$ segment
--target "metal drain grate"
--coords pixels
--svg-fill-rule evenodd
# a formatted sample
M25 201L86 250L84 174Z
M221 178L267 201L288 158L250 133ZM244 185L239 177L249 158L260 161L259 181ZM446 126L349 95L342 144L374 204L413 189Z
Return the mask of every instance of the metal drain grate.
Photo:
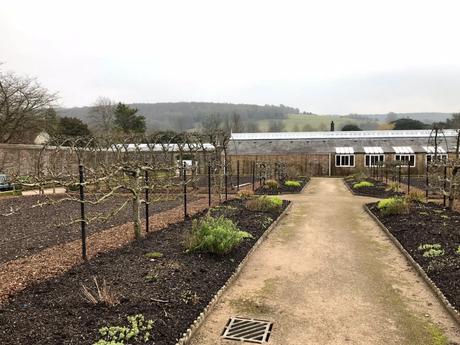
M261 344L264 342L268 341L272 329L273 323L262 320L241 318L237 317L233 317L229 319L229 320L221 336L225 339L248 342L257 343Z

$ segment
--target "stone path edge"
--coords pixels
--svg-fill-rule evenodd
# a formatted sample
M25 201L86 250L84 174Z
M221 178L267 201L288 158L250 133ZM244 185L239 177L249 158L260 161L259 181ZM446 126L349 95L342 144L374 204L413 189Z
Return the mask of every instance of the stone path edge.
M182 336L176 343L176 345L188 345L192 337L198 330L212 310L216 306L220 299L222 295L234 282L239 275L241 271L244 267L249 259L262 243L275 228L278 224L289 212L292 206L293 202L291 200L289 204L286 208L274 222L270 226L262 235L249 251L234 272L226 282L219 290L200 314L193 322Z
M382 230L393 243L405 257L406 259L423 279L433 292L444 307L457 323L460 327L460 314L451 304L442 292L431 279L405 248L401 244L396 237L394 237L384 224L374 215L367 205L363 205L364 210L366 211Z

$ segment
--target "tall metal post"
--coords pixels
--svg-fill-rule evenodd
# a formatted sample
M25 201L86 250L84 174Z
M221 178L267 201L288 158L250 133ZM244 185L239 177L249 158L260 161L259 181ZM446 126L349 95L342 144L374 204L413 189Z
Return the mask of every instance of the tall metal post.
M240 181L240 162L241 161L237 160L237 191L239 191Z
M252 190L255 191L255 162L252 162Z
M81 218L80 222L81 228L82 252L82 256L83 260L87 260L86 239L86 227L85 208L84 199L85 201L84 192L84 167L80 163L79 168L79 180L80 204Z
M411 163L409 159L408 164L408 178L407 185L408 183L407 191L408 195L410 193L411 179Z
M429 195L429 173L428 160L426 163L426 182L425 195L427 199Z
M227 167L227 163L225 163L224 170L224 176L225 190L224 188L225 192L225 199L227 202L228 198L228 178Z
M211 207L211 165L212 164L208 163L208 206Z
M445 192L447 185L447 165L445 165L444 168L444 176L443 189ZM447 194L443 193L443 205L445 208L446 204L446 195Z
M398 168L398 183L400 187L401 184L401 163L399 163Z
M184 218L187 218L187 193L186 176L186 164L184 161L183 166L183 189L184 207Z
M149 231L149 175L148 171L145 171L145 187L146 185L145 192L145 222L146 220L145 228L147 234Z

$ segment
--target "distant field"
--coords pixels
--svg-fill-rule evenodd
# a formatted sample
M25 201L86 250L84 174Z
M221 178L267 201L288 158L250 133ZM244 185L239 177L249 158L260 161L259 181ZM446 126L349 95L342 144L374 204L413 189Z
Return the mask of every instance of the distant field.
M347 124L354 124L363 129L376 129L381 122L377 121L371 121L364 119L362 120L353 118L346 116L312 115L290 114L287 119L281 120L285 126L284 131L293 131L297 129L302 131L306 125L310 125L311 130L322 130L329 131L331 121L334 121L336 130L341 130L342 127ZM277 120L259 120L257 123L261 131L266 131L269 127L269 123Z

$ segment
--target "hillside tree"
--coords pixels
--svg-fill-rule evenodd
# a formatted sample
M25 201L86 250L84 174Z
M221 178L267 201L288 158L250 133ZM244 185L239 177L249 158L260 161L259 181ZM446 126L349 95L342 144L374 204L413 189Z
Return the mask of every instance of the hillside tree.
M106 134L111 132L114 128L115 112L115 104L110 98L104 97L99 97L95 102L90 110L89 115L91 121L97 131L101 132Z
M129 107L129 106L120 102L116 107L114 113L115 117L114 122L115 126L125 134L132 133L144 133L146 129L145 117L140 115L136 115L139 109Z

